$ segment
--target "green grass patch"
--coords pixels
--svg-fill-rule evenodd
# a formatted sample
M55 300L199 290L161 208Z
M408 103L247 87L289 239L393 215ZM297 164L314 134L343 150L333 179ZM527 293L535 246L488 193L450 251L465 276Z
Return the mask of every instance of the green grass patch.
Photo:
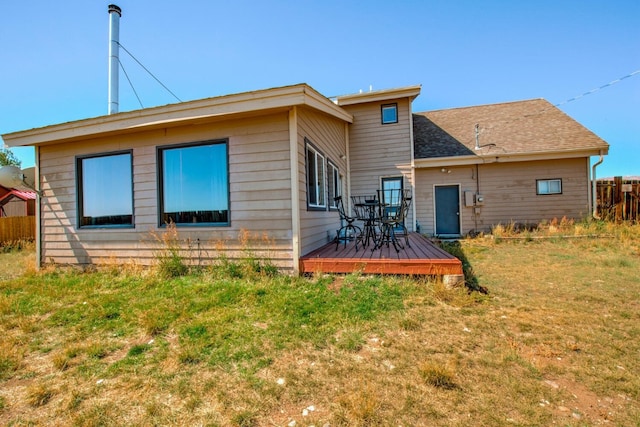
M0 271L0 425L58 424L63 425L288 425L295 420L297 425L564 425L637 425L640 399L637 356L640 351L640 277L640 226L558 222L536 230L502 230L501 241L483 236L448 245L450 250L463 259L467 287L451 288L428 278L377 277L359 274L297 278L278 275L248 251L240 262L221 259L215 266L171 274L113 268L85 273L59 268L36 273L29 268L17 275L14 264ZM29 260L18 252L0 254L0 266ZM607 237L582 237L593 233ZM488 294L473 291L484 288Z

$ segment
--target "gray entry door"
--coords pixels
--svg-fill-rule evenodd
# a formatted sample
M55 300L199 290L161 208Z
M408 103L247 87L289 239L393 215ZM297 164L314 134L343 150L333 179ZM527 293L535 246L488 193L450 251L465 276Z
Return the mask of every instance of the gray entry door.
M436 235L460 235L460 204L459 189L458 185L435 186L435 205L436 227Z

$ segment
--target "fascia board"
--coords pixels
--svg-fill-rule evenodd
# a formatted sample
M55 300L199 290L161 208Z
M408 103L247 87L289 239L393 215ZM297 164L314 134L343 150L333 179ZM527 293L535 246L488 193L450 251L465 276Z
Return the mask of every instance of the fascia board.
M353 116L305 84L299 85L231 95L186 102L103 116L1 135L5 143L9 147L41 145L49 143L58 143L87 138L93 138L110 134L121 134L137 130L176 126L187 123L263 114L270 111L286 110L297 105L307 105L343 120L353 123Z
M594 148L592 149L583 149L538 153L507 154L491 156L478 156L474 155L431 158L415 159L415 168L424 168L448 166L459 166L479 164L500 163L516 162L550 160L577 158L604 155L608 154L608 146L601 149Z
M415 85L401 88L361 93L339 96L335 98L338 105L343 106L365 103L385 101L394 99L405 98L409 98L413 99L419 95L421 91L421 85Z
M345 111L345 110L314 90L310 87L305 88L305 97L304 104L308 106L341 119L349 123L353 123L353 115Z
M450 157L424 158L419 159L415 159L415 168L426 168L446 166L455 166L470 165L479 164L483 163L481 158L477 156L454 156Z

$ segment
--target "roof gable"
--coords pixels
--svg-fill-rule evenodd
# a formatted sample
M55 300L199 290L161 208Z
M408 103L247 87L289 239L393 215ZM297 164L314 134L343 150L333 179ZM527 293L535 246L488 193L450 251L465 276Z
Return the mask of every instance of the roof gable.
M4 205L13 198L18 198L24 201L32 200L36 200L36 193L32 191L23 191L15 189L11 189L10 191L0 198L0 205Z
M524 101L440 110L414 114L414 149L416 159L429 159L447 157L474 156L480 159L488 157L494 158L537 154L543 156L558 153L588 155L606 154L610 145L543 98Z

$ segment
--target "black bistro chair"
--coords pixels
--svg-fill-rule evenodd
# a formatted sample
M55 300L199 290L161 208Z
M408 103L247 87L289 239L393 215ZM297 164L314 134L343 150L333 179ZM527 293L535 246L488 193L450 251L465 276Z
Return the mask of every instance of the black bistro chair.
M396 236L401 235L405 238L405 246L410 247L410 244L408 236L408 231L405 225L405 220L408 215L412 200L411 191L410 189L403 189L402 192L401 207L402 211L400 216L401 220L398 223L395 230Z
M335 204L339 213L342 226L337 232L335 237L336 249L337 251L340 242L344 242L345 248L348 241L355 240L356 250L358 249L358 243L357 238L362 232L361 228L353 224L358 218L347 214L341 195L334 198Z
M378 190L378 194L380 202L380 222L381 234L374 249L381 248L384 244L388 247L391 242L397 252L404 248L403 244L398 239L398 235L405 237L405 243L409 247L408 233L404 223L411 202L410 193L400 189L389 189L385 190Z

